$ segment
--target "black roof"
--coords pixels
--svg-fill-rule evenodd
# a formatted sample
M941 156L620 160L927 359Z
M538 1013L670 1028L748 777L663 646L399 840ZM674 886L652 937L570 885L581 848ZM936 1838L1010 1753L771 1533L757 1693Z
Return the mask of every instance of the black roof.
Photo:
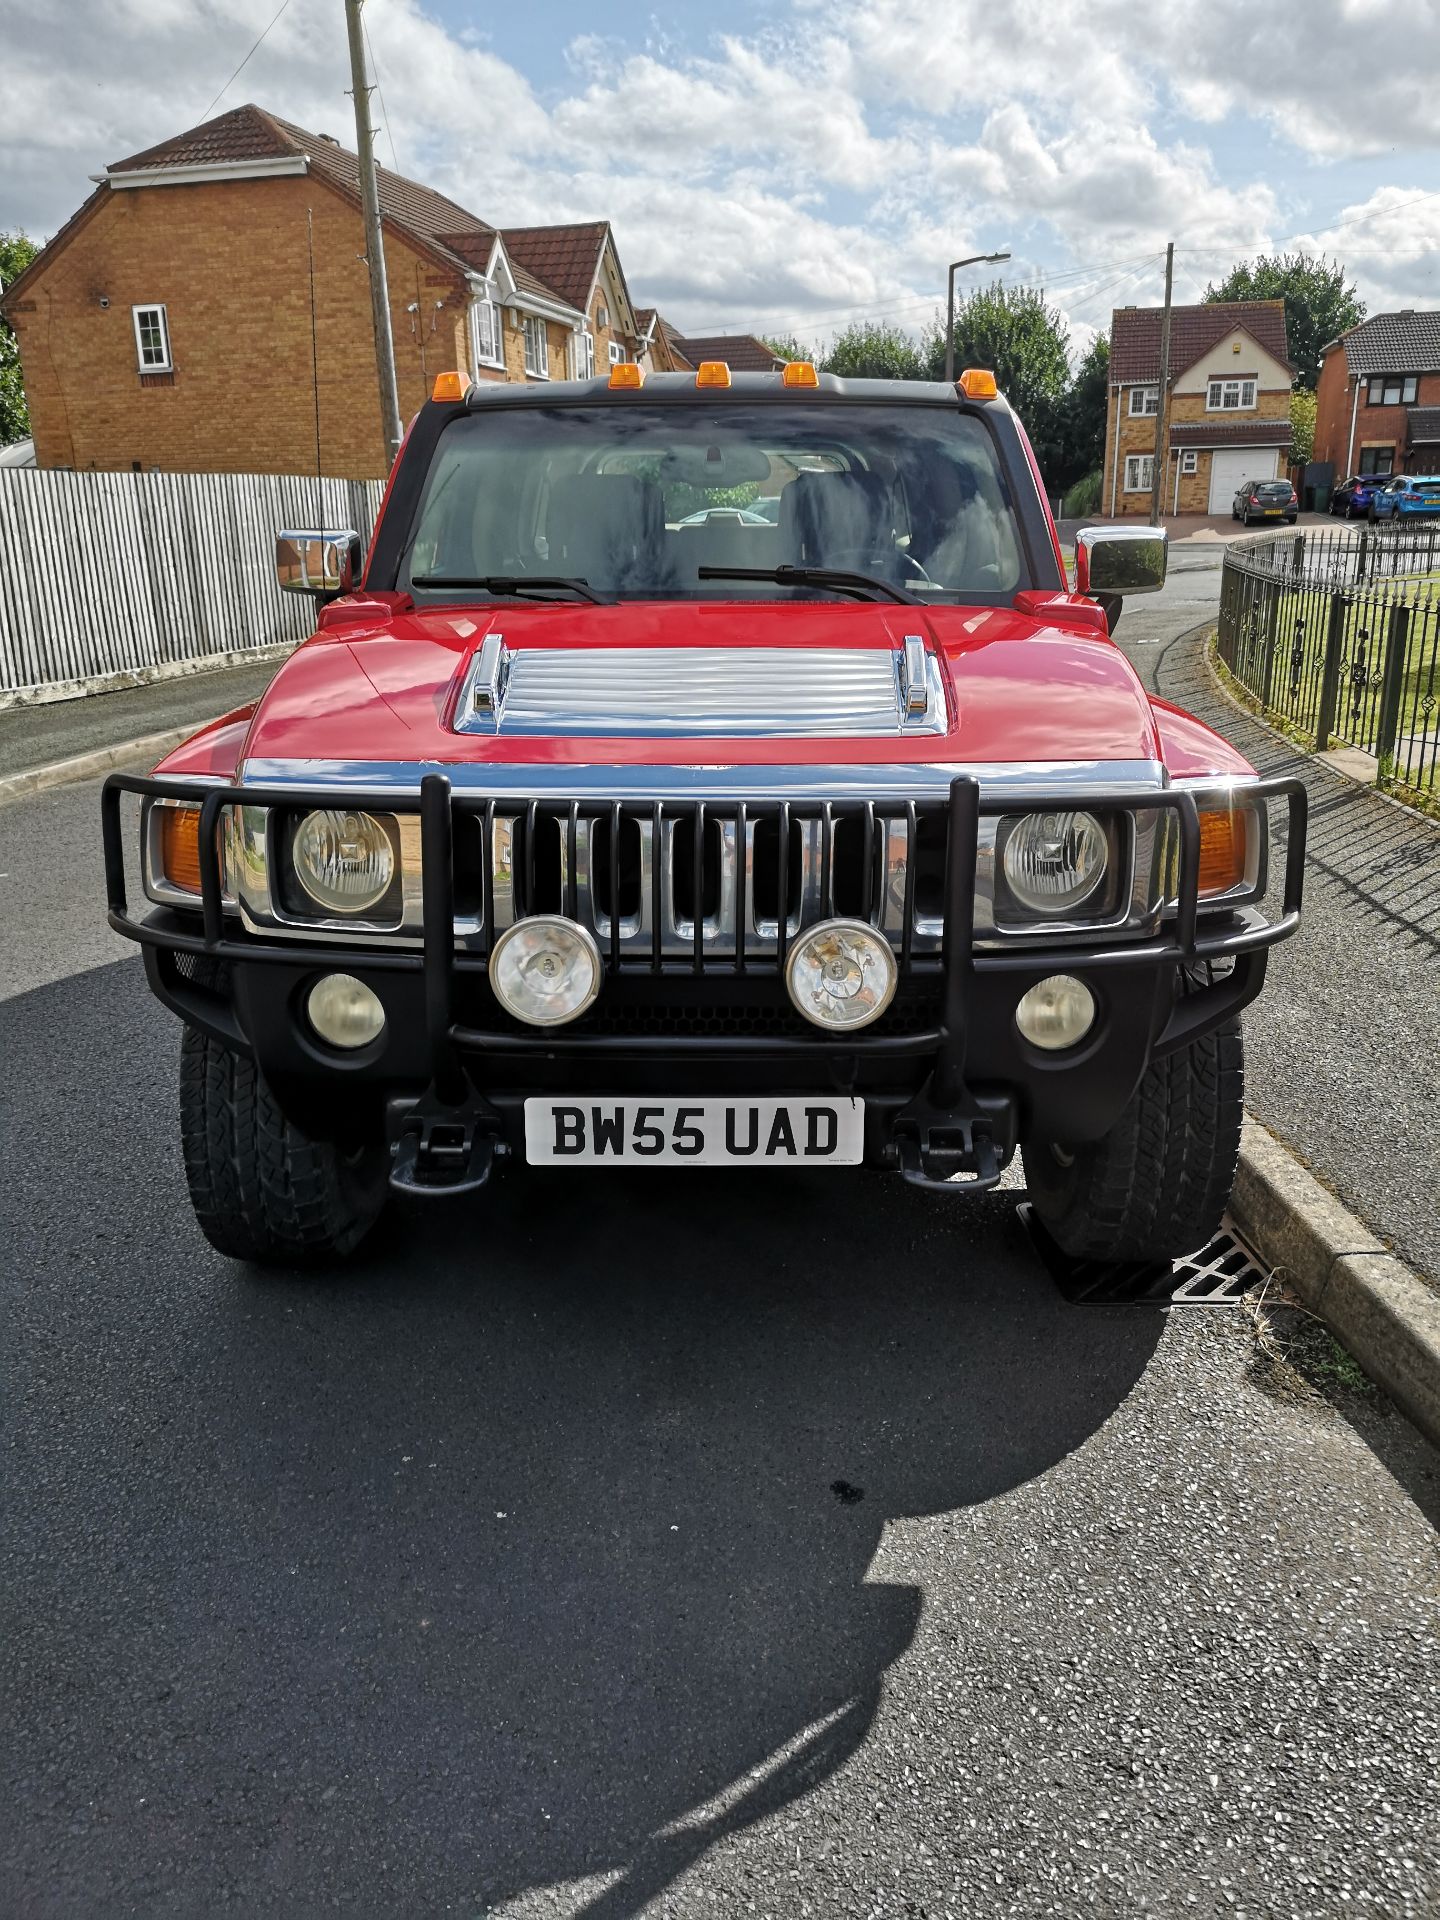
M1440 372L1440 311L1407 310L1373 316L1343 336L1347 367L1351 374Z

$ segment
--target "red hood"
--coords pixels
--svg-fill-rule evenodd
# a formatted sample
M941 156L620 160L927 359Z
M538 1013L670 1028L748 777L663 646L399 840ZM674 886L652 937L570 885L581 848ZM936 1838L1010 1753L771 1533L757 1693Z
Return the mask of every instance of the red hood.
M637 764L951 763L1156 760L1162 755L1155 715L1134 670L1107 636L1077 628L1094 613L1057 598L1041 617L1012 610L860 604L674 603L577 604L400 610L376 600L327 609L324 627L286 663L261 702L246 737L245 758L409 762ZM447 723L469 661L492 626L502 631L508 648L793 646L800 675L807 647L901 649L905 634L922 632L945 665L949 732L877 737L617 738L456 734Z

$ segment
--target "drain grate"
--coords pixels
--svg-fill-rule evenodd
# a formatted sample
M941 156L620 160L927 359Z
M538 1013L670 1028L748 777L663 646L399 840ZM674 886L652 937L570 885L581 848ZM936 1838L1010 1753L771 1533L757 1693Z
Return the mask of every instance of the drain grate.
M1222 1306L1239 1305L1250 1288L1264 1280L1265 1268L1227 1220L1219 1232L1203 1249L1174 1262L1120 1263L1072 1259L1057 1246L1027 1201L1016 1210L1036 1251L1063 1296L1074 1304L1101 1304Z

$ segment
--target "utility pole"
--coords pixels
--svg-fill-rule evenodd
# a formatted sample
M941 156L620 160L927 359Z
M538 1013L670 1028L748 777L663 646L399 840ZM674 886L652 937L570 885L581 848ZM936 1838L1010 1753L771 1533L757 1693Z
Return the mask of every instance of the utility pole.
M945 365L945 382L954 385L955 274L959 269L975 264L1004 262L1012 257L1007 249L993 253L969 257L951 264L948 270L947 299L947 319Z
M1164 303L1161 322L1160 367L1155 455L1152 465L1152 489L1149 524L1158 527L1160 519L1162 487L1168 470L1167 448L1170 401L1170 356L1174 242L1167 243Z
M402 439L382 227L378 196L370 95L361 12L363 0L345 0L346 16L362 202L382 428L387 448L387 466L394 461Z

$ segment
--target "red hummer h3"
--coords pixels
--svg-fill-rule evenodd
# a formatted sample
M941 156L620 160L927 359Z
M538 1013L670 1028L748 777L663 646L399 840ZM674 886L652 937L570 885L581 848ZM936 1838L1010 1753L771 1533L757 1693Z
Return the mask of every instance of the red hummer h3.
M394 1189L431 1195L479 1188L507 1154L550 1167L876 1165L946 1193L993 1186L1018 1148L1035 1213L1073 1259L1162 1260L1200 1246L1219 1222L1236 1162L1242 1107L1241 1008L1260 990L1269 947L1297 926L1304 837L1303 789L1258 776L1222 738L1146 690L1109 635L1123 595L1163 584L1166 538L1148 527L1081 531L1072 590L1025 433L986 373L948 385L834 379L802 363L773 374L734 374L717 362L692 372L512 387L443 376L400 450L367 557L353 534L286 533L278 541L282 583L321 597L317 632L284 663L259 704L208 726L146 778L112 777L103 801L111 924L141 944L152 990L182 1018L181 1121L189 1190L203 1231L226 1254L281 1265L349 1253ZM138 795L145 917L125 905L129 796ZM1271 883L1272 835L1285 835L1284 880Z

